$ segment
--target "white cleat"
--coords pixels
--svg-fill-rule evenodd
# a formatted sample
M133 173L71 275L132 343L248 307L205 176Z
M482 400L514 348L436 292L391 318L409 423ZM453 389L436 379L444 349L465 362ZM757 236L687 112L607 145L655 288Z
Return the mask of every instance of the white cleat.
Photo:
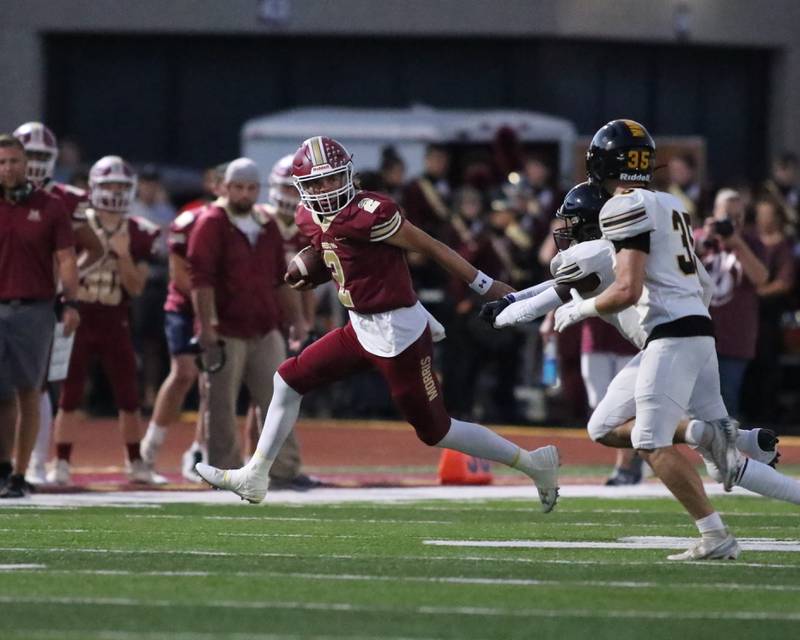
M47 475L46 466L44 460L36 459L32 457L28 468L25 477L26 482L33 485L42 485L47 483Z
M161 447L161 443L156 443L154 438L149 437L145 435L140 442L140 454L142 459L148 467L153 467Z
M231 491L250 503L256 504L261 503L266 495L269 481L268 474L260 477L246 466L238 469L222 470L204 463L197 463L195 468L199 476L212 487Z
M558 469L560 465L560 457L557 447L548 445L529 452L534 482L538 490L543 512L548 513L553 510L559 497L558 474Z
M735 483L738 472L739 462L739 453L736 445L739 423L730 416L722 419L708 422L713 428L713 439L708 448L711 458L718 469L721 476L721 481L726 492L730 492Z
M139 459L130 462L128 466L128 477L130 482L138 484L159 485L165 484L169 481L164 477L157 473L145 463L143 459Z
M46 477L47 483L63 486L70 485L71 483L70 464L68 461L61 459L54 459L52 468L51 468Z
M725 535L709 537L703 537L686 551L681 553L668 556L668 560L681 561L716 560L734 560L739 556L740 550L739 546L733 535L725 531Z

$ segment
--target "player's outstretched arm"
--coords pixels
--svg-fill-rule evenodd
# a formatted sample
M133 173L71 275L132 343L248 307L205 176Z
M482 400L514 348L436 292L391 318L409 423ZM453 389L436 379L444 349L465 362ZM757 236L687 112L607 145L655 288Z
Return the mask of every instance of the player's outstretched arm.
M595 298L595 308L598 314L606 315L619 312L633 305L638 301L642 294L644 282L647 253L636 249L623 248L616 255L615 280L605 291Z
M443 243L435 239L405 219L398 231L384 241L390 244L409 251L418 252L432 259L449 272L470 285L472 289L492 300L497 299L508 293L512 292L513 288L502 282L493 280L481 272L456 252Z

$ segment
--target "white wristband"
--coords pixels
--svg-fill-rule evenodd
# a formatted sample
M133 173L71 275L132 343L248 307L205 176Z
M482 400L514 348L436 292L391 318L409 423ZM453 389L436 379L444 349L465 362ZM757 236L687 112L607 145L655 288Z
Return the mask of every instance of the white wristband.
M494 282L494 280L478 269L476 277L468 286L475 292L481 295L485 295L491 287Z

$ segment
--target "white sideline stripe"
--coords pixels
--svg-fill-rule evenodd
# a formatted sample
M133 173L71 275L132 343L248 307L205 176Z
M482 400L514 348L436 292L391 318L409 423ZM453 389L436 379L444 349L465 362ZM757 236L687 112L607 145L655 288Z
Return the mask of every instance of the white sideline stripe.
M625 588L640 589L685 589L724 590L794 592L800 591L800 585L775 585L758 583L704 582L684 582L662 583L647 581L625 580L571 580L495 578L448 576L410 576L359 574L326 574L301 572L249 571L224 572L210 571L146 571L140 572L125 570L47 570L44 565L30 565L28 573L44 574L143 577L221 577L294 579L322 581L416 583L466 585L470 586L481 585L515 587L537 587L542 586L566 588L583 587L609 589Z
M359 605L350 603L286 601L282 602L224 601L212 600L198 601L148 600L124 598L43 597L31 596L0 596L0 604L68 605L175 608L180 607L252 610L275 610L330 611L360 613L386 613L403 614L512 617L521 618L564 618L659 619L730 620L761 620L800 621L800 613L788 613L772 611L709 611L705 612L634 610L544 609L512 609L493 607L399 606L373 605Z
M23 571L35 569L37 570L46 568L46 565L42 564L0 564L0 572Z
M638 550L647 549L683 549L696 542L698 538L643 536L621 538L616 542L566 541L542 540L451 540L435 539L422 541L426 545L452 547L514 548L551 549L632 549ZM738 542L742 550L755 551L771 551L800 552L800 541L794 540L789 541L764 538L739 538Z
M200 519L209 520L234 521L286 521L332 523L383 524L457 524L453 521L426 520L382 519L338 518L275 516L266 515L262 516L211 516L179 515L148 514L144 515L136 514L126 514L126 518L138 519L143 518L152 519L181 519L188 518L194 520Z
M619 559L609 560L594 560L578 559L563 560L548 558L528 558L497 556L462 556L456 555L438 556L416 555L391 556L392 560L419 562L432 561L455 562L481 562L525 564L588 565L613 566L651 566L656 565L675 566L698 566L707 565L716 567L784 569L797 570L797 564L773 563L752 563L734 562L721 563L717 561L696 561L688 565L677 565L672 561L627 561ZM16 552L24 554L57 553L71 552L72 553L146 555L185 555L205 557L262 557L296 559L321 558L339 560L360 560L387 559L387 556L372 554L357 555L341 554L303 554L272 552L227 552L196 550L132 550L87 548L46 548L0 547L0 551Z
M275 504L329 504L361 502L401 502L432 500L475 500L518 499L530 501L530 512L539 513L540 505L533 485L487 486L446 486L379 488L321 488L306 492L285 491L268 493L264 505ZM210 504L241 504L239 497L230 492L209 490L205 491L142 491L72 494L58 494L40 493L17 499L0 500L0 510L7 508L18 508L23 505L30 507L120 506L139 505L156 506L175 503ZM662 484L646 483L641 485L616 487L608 487L589 484L563 486L560 491L561 498L599 498L618 499L666 497L672 496ZM726 494L720 484L710 483L705 485L706 494L713 496L733 495L752 496L757 495L736 486L731 494Z

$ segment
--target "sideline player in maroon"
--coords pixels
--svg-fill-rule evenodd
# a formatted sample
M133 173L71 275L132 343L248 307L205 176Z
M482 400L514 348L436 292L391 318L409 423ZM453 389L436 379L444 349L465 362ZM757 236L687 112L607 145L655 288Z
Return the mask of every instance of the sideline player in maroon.
M413 290L404 251L417 251L428 256L479 293L495 300L512 289L480 272L452 250L403 219L397 205L385 195L355 190L351 156L342 145L327 136L306 139L294 156L293 174L302 202L296 213L297 224L323 258L338 286L339 301L348 309L350 320L345 327L335 329L281 365L274 378L274 391L256 451L248 463L240 469L224 470L201 463L196 466L199 475L215 487L231 490L249 502L260 503L266 495L269 469L283 441L296 423L303 395L313 389L370 368L377 368L388 384L396 406L426 445L452 449L515 467L535 481L544 512L552 510L557 500L558 450L550 445L528 452L483 426L448 417L440 386L432 370L432 342L427 315Z
M89 172L91 208L87 212L87 219L104 244L105 254L102 260L82 276L78 296L83 322L76 335L67 377L62 386L55 431L57 458L47 480L60 484L70 483L69 463L74 435L79 427L80 418L77 413L83 394L83 387L92 358L99 357L111 384L119 414L120 428L126 448L129 479L134 482L151 483L163 482L144 463L139 452L140 424L136 363L129 323L129 298L141 294L147 279L147 260L159 231L157 227L146 220L126 215L135 194L136 176L127 163L119 156L106 156L95 163Z
M101 242L89 225L85 213L89 203L88 193L74 186L57 182L52 179L58 153L58 146L56 137L48 127L41 123L32 121L21 125L12 133L24 146L27 159L27 179L36 187L62 200L70 217L75 238L79 269L86 269L99 260L104 252ZM40 396L40 427L25 479L32 484L43 484L46 480L45 464L49 453L53 411L49 392L45 389Z
M142 457L152 469L165 440L169 426L179 420L182 406L186 396L199 376L191 341L195 332L194 326L195 322L191 299L191 275L187 256L189 237L197 221L217 200L182 211L171 224L168 237L169 257L169 280L167 297L164 304L166 340L171 359L170 372L159 389L148 428L140 444ZM194 441L182 457L182 474L188 481L201 482L194 469L196 463L207 459L206 438L204 419L207 408L207 381L201 377L199 385L200 403ZM215 182L209 185L218 199L223 193L224 164L214 169Z

